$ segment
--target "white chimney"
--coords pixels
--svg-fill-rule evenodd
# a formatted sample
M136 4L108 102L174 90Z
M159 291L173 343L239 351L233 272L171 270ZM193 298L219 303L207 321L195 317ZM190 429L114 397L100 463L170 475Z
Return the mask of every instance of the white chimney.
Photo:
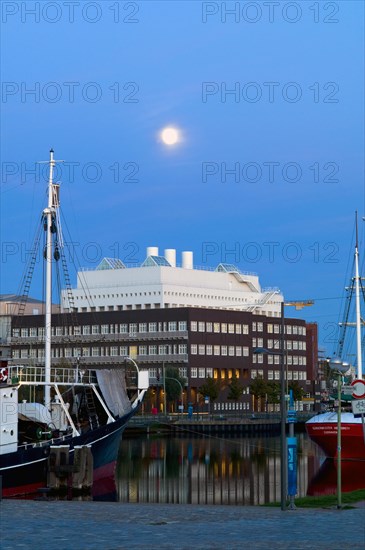
M158 247L154 247L150 246L151 247L147 247L146 251L147 257L152 256L157 256L159 255L159 251Z
M183 251L182 254L182 267L185 269L193 269L193 252L191 251Z
M164 254L166 259L172 267L176 267L176 250L174 249L165 249Z

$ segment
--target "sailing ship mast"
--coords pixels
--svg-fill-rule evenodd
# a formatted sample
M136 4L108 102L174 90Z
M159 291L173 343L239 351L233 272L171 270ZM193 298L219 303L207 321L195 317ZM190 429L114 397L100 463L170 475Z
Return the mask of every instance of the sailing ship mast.
M55 165L57 161L54 160L54 150L50 149L48 192L48 206L43 211L46 234L46 246L44 255L46 263L46 296L45 319L45 379L44 404L49 408L51 400L50 390L51 374L51 326L52 304L52 272L53 250L53 239L52 235L56 229L56 208L58 208L58 193L59 185L53 183L53 174Z
M358 238L357 210L356 213L356 233L355 256L355 293L356 315L356 331L357 353L357 378L362 380L362 356L361 333L361 322L360 299L360 288L359 265Z

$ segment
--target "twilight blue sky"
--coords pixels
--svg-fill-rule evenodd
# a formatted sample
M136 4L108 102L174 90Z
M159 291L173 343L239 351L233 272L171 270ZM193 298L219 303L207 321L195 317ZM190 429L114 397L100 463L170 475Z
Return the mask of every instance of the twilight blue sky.
M258 272L263 286L279 286L287 299L316 299L316 306L298 314L319 324L321 346L331 353L347 271L356 208L364 215L364 7L361 1L315 2L238 2L158 1L2 2L2 67L1 292L16 292L45 193L45 181L41 175L25 171L44 168L34 162L47 159L51 145L57 158L67 160L58 178L62 183L62 207L81 265L94 267L102 256L118 256L127 263L143 261L148 244L178 250L194 250L194 264L215 267L221 260L237 264L242 270ZM159 139L159 131L168 124L180 128L184 140L174 148L166 148ZM39 283L35 283L31 295L39 295ZM224 12L237 6L235 14ZM299 315L288 309L286 315Z

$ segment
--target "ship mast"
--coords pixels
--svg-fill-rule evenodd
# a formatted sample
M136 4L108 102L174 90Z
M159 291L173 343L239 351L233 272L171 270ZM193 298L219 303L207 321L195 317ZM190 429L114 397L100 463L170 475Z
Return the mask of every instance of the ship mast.
M44 209L43 213L46 224L46 247L45 251L46 271L46 298L45 321L45 380L44 403L49 408L51 399L50 394L51 370L51 325L52 303L52 253L53 249L52 242L52 225L55 213L54 202L54 197L53 174L55 164L53 148L50 151L48 193L48 207Z
M361 334L361 323L360 300L360 288L359 265L358 238L357 210L356 213L356 233L355 256L355 293L356 315L356 330L357 352L357 378L362 380L362 357Z

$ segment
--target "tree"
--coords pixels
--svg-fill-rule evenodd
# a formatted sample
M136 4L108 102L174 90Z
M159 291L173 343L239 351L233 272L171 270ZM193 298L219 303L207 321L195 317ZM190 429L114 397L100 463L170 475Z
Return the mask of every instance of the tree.
M258 401L259 404L261 400L266 397L267 391L267 384L261 377L257 377L251 382L250 387L250 392Z
M212 377L208 377L205 384L204 384L199 388L199 392L201 395L209 397L210 401L213 402L216 400L219 394L219 383L211 378Z
M280 403L280 391L281 391L279 383L273 381L269 381L267 384L267 399L268 403L272 404L276 404Z
M234 371L232 377L229 387L229 392L227 398L227 399L236 401L240 400L241 396L242 396L243 386L240 385L235 373Z
M166 400L170 402L175 401L182 398L182 390L186 383L186 379L180 376L178 369L170 367L165 368L165 382Z
M297 381L294 381L289 383L288 388L293 391L293 396L294 402L297 401L301 401L303 397L304 393L304 391Z

